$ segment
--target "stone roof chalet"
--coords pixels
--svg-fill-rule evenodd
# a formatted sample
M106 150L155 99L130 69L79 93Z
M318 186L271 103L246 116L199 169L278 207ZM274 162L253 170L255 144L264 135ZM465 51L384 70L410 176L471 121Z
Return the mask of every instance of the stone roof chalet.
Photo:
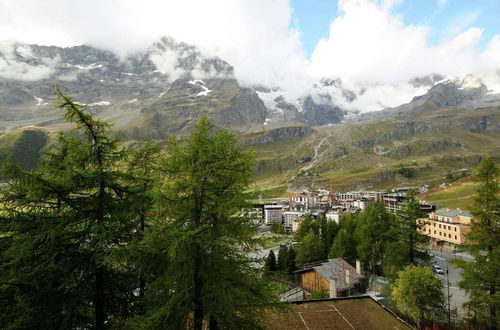
M298 273L306 272L312 269L318 273L321 277L328 281L331 280L336 280L336 284L337 290L342 291L352 288L361 281L364 277L363 275L357 274L356 269L348 263L348 262L341 258L337 258L331 259L314 263L307 264L302 268L296 271ZM349 272L349 284L346 283L346 270L350 271Z

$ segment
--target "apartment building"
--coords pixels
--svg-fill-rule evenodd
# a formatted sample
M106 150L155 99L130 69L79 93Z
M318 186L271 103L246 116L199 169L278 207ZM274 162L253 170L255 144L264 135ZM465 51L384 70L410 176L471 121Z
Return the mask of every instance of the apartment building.
M465 236L470 230L470 225L473 220L473 216L467 210L443 208L430 213L428 218L420 219L416 220L421 224L420 232L425 235L429 236L431 239L431 244L432 248L442 249L449 251L460 249L460 245L466 241Z
M265 223L266 225L270 225L274 223L282 223L282 213L283 205L265 205L264 208L264 217Z
M291 231L293 226L294 221L295 222L298 222L298 219L303 217L305 214L304 212L290 211L286 211L288 212L283 212L283 217L284 225L287 230L287 231Z

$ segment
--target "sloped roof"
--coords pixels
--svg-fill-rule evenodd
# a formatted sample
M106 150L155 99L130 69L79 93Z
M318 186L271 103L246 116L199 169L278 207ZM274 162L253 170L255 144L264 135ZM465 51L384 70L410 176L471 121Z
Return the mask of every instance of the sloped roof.
M391 329L411 329L408 325L384 308L370 297L351 297L349 298L339 298L310 301L305 301L298 303L290 303L288 310L270 310L267 314L268 328L277 330L306 329L378 329L382 330Z
M328 281L331 280L336 280L336 284L337 290L341 291L346 289L351 288L356 284L360 282L360 280L364 278L364 276L357 274L356 269L348 263L342 258L337 258L333 259L330 259L320 262L305 265L304 267L296 271L297 273L308 271L312 269L316 271L323 278ZM346 282L346 270L348 270L350 278L349 279L350 283L348 285Z
M435 211L435 215L453 218L460 216L467 217L471 217L472 219L473 215L471 213L465 210L453 209L446 208L442 208Z

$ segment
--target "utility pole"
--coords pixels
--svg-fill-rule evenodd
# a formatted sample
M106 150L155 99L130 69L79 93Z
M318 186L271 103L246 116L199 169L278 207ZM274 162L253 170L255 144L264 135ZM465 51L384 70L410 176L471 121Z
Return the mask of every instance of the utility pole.
M447 272L446 270L447 278L447 292L448 310L448 329L451 329L451 311L450 294L450 290L449 273L449 265L447 265Z

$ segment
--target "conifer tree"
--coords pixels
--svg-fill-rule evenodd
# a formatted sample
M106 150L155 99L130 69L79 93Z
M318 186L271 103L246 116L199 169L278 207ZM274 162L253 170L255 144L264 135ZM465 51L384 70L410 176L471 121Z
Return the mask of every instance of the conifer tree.
M157 181L161 174L158 168L158 163L161 156L161 147L151 141L133 148L127 160L127 181L129 184L129 190L132 196L129 207L131 218L132 232L134 234L130 238L130 243L118 250L115 255L119 256L118 261L125 261L131 267L135 267L138 278L138 295L141 299L144 297L146 286L145 274L148 270L143 269L149 265L155 265L161 268L161 264L151 260L146 260L146 255L143 248L142 243L146 230L149 227L154 215L152 211L154 203L154 190ZM143 314L144 310L141 303L138 312ZM150 272L155 269L149 269Z
M168 153L159 166L165 176L158 187L156 205L156 220L145 238L144 243L154 254L164 259L166 265L152 280L146 294L148 310L144 318L140 319L140 326L149 329L172 329L193 328L197 330L207 326L211 329L223 328L232 329L259 328L262 323L263 311L275 302L266 282L260 277L254 261L245 252L245 248L251 246L256 229L241 211L249 206L246 192L252 173L254 162L252 153L239 148L233 135L221 129L215 129L203 116L185 143L181 143L174 138L169 140Z
M282 271L286 271L287 270L288 258L288 247L285 245L281 245L279 249L278 256L278 270Z
M481 163L477 173L477 178L479 185L476 191L475 205L472 212L474 216L470 231L466 236L466 250L474 257L474 261L455 260L456 264L463 269L462 278L459 285L469 293L470 298L466 305L469 310L474 313L475 322L481 327L496 329L500 321L498 310L500 303L500 298L498 291L500 284L500 277L498 273L500 269L500 207L499 184L499 168L490 158L486 158Z
M416 192L412 189L407 194L404 208L397 214L397 228L399 240L404 243L405 248L402 252L406 255L408 264L416 264L416 259L424 260L428 260L429 256L426 251L426 247L429 241L429 237L420 233L419 230L425 226L425 220L418 220L424 218L424 215L421 211L419 202L416 198Z
M290 247L288 251L287 270L286 268L287 273L291 274L292 272L296 270L296 253L294 248L292 246L291 249Z
M274 250L271 250L268 255L266 259L265 266L266 271L270 273L272 273L276 271L277 269L276 257L273 251Z
M382 260L382 256L387 243L390 238L389 234L393 225L392 215L387 211L382 203L376 204L378 205L371 204L362 212L357 217L357 221L355 235L357 243L357 252L361 259L368 264L372 272L376 272L375 266Z
M307 263L322 260L323 253L323 249L320 242L318 235L311 229L308 234L304 237L303 241L298 250L296 259L297 265L301 266Z
M355 219L351 214L347 214L342 217L339 227L340 228L334 240L329 253L329 258L345 258L349 263L353 264L358 256L356 249L357 244L355 239L354 234L356 227Z
M63 94L56 86L58 108L65 110L64 120L75 124L75 133L71 135L61 133L54 148L42 157L37 168L32 171L25 171L10 162L4 168L5 175L10 178L12 185L1 195L4 208L1 232L8 237L8 246L2 253L0 275L3 289L14 290L15 297L13 309L18 325L13 327L58 329L79 328L89 328L104 329L105 323L116 326L122 318L130 315L129 307L133 299L132 288L128 285L129 275L123 267L107 264L107 257L112 249L126 241L129 233L128 216L128 192L118 165L125 157L115 141L107 136L107 124L94 118L83 110L84 106L72 101L71 97Z

